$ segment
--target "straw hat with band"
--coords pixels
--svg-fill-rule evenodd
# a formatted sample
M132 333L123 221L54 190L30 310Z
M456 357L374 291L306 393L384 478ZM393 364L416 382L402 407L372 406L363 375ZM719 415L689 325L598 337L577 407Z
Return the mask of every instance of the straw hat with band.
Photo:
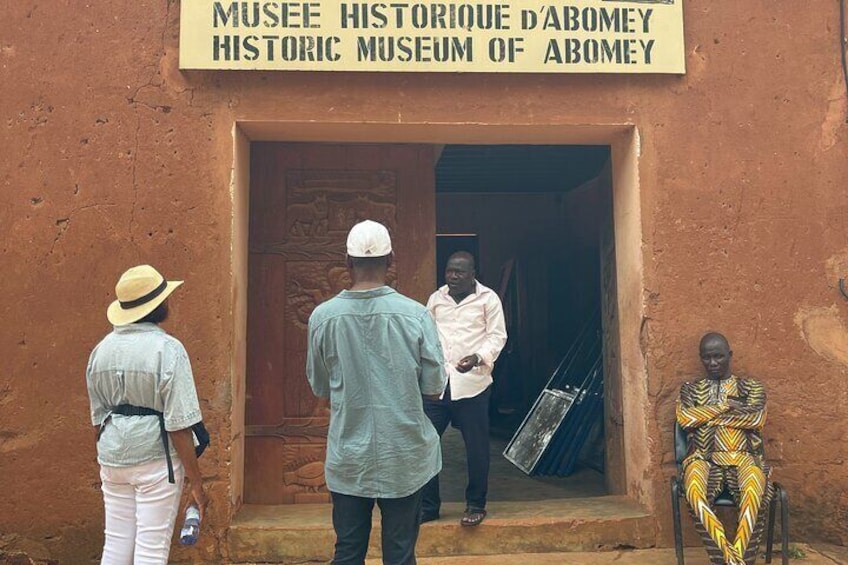
M167 281L156 269L149 265L141 265L129 269L122 274L115 288L117 300L111 303L107 311L107 318L114 326L121 326L137 322L152 312L167 299L174 290L181 285L184 281Z

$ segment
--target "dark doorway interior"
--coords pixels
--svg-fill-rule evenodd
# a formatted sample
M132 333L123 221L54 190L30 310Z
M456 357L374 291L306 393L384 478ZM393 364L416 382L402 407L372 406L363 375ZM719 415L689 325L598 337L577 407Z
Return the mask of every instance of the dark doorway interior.
M477 257L479 281L502 294L510 339L497 364L491 409L492 423L492 463L489 492L491 500L533 500L606 494L603 470L603 433L597 436L574 473L567 477L528 477L500 454L547 383L555 368L586 322L601 313L601 235L611 224L610 150L608 146L449 145L444 147L436 168L436 213L438 234L474 234L473 239L438 238L437 277L442 282L444 265L449 253L463 248ZM442 493L445 501L462 501L465 482L465 459L460 435L450 428L443 440L444 467L441 477Z

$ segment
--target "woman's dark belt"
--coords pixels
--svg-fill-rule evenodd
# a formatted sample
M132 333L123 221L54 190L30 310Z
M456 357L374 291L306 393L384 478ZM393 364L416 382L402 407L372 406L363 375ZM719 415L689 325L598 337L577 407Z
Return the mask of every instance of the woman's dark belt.
M110 411L114 414L126 416L158 416L162 441L164 448L168 471L168 479L171 484L175 483L173 467L169 446L169 436L165 428L164 413L150 408L131 405L129 404L123 404L115 407ZM101 434L103 427L101 426Z

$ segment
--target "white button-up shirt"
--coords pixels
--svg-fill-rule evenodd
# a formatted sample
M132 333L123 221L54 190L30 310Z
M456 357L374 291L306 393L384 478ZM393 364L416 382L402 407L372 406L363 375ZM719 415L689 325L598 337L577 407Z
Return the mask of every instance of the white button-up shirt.
M494 291L475 280L475 291L466 297L458 305L449 294L447 285L441 287L429 297L427 307L436 323L443 351L452 400L474 397L487 389L493 383L492 374L494 363L507 341L507 336L503 311L500 299ZM456 366L462 358L476 353L481 360L478 366L463 374L456 370Z

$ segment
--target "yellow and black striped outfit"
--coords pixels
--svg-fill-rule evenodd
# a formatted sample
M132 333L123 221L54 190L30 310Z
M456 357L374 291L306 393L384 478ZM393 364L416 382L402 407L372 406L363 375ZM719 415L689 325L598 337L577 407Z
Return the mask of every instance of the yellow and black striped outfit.
M766 418L766 396L764 388L758 381L731 376L724 379L704 379L683 385L677 405L677 421L688 433L688 454L683 463L683 482L688 503L699 531L704 539L712 562L718 564L743 565L754 561L767 505L770 497L767 487L767 470L762 457L762 431ZM712 504L723 489L730 493L737 505L739 516L736 534L732 541L727 537L724 527L714 512ZM731 408L727 402L729 396L745 403L743 408Z

